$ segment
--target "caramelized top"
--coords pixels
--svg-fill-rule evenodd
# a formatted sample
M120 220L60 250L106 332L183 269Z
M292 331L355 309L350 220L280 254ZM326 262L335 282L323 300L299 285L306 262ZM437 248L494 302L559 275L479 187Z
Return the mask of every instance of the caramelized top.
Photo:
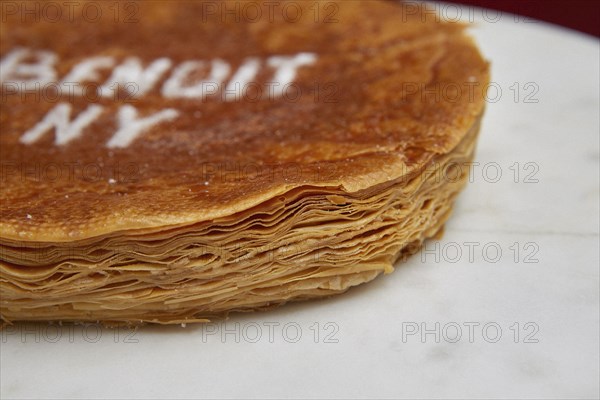
M0 25L0 55L3 61L0 118L0 240L66 242L126 231L190 224L229 215L273 198L301 186L337 188L352 193L405 175L438 155L452 150L482 113L489 68L460 24L440 22L436 16L408 4L372 1L310 2L255 2L144 1L115 9L114 2L94 2L86 10L84 1L71 10L63 9L60 21L52 9L38 9L38 15L26 15L22 9L8 10ZM60 82L86 61L98 56L115 61L112 65L99 66L80 83L85 92L76 94L66 86L40 79L39 73L7 64L20 49L28 53L20 59L21 66L41 64L42 50L54 57L52 82ZM132 78L103 97L96 93L130 57L136 57L143 69L162 64L164 71L147 80ZM83 128L64 132L62 144L53 124L31 139L31 130L48 116L69 110L67 125L95 105L102 108ZM192 66L179 86L191 88L203 80L209 84L204 96L169 95L166 84L188 61L203 61ZM272 88L285 81L274 55L288 60L297 56L312 60L294 69L293 78L282 93ZM255 74L244 86L240 98L227 98L226 87L245 66L256 65ZM131 136L132 123L122 120L125 110L136 110L139 120L169 110L164 118ZM130 143L114 141L119 128L129 133Z

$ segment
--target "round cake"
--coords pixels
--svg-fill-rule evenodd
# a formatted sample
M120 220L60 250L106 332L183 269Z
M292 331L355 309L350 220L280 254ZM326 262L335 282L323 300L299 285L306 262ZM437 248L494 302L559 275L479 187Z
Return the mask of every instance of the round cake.
M79 2L61 13L41 5L37 16L23 18L19 10L5 10L0 27L0 127L0 316L6 322L29 320L177 323L211 320L233 311L258 310L292 301L333 295L392 271L399 257L416 252L424 241L440 232L456 197L466 183L484 108L490 69L462 24L447 22L415 3L385 1L267 2L225 2Z

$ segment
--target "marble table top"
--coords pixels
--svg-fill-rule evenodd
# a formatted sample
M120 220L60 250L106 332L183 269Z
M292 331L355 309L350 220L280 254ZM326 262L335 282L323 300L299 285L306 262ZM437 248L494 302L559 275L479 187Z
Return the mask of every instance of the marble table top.
M38 325L10 327L1 332L0 363L1 398L366 398L599 398L599 69L599 40L540 22L467 7L460 9L462 19L476 22L470 31L492 64L492 84L470 185L461 195L442 240L428 242L424 250L397 265L395 272L334 298L287 306L269 312L237 315L226 321L186 327L145 327L140 330ZM437 12L454 19L457 7L436 4Z

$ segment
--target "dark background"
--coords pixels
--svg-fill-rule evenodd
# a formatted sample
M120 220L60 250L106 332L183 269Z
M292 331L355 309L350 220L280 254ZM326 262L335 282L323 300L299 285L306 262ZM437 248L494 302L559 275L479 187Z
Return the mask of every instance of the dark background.
M452 2L463 4L492 9L515 14L526 16L549 22L583 32L596 36L600 36L600 0L495 0L457 0Z

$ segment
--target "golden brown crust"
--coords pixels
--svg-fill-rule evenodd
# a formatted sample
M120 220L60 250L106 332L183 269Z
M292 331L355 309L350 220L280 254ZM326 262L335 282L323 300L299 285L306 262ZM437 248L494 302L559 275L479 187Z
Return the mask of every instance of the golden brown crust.
M92 55L137 56L146 62L166 56L176 61L221 58L236 66L246 57L315 52L319 61L311 67L300 69L296 81L306 94L297 101L238 102L167 100L155 90L132 103L142 114L171 106L181 111L181 116L171 123L153 129L126 149L108 149L104 145L113 131L114 116L119 102L99 100L111 112L90 127L82 137L62 147L52 145L53 135L46 135L34 145L24 145L18 142L23 132L33 126L54 104L16 96L4 96L0 113L0 158L3 163L0 240L68 242L124 231L193 224L233 214L299 187L334 187L350 193L398 178L455 147L482 112L484 103L482 91L488 79L488 66L459 24L438 24L432 17L423 22L420 14L407 14L399 4L351 1L338 3L337 23L316 23L308 9L299 23L286 23L277 12L273 23L266 18L250 23L198 18L200 2L184 2L165 11L160 2L139 2L140 19L136 24L22 22L14 17L1 25L0 55L4 56L16 45L51 50L59 54L59 76L63 76L77 62ZM439 84L477 82L473 96L463 95L451 103L419 92L405 95L407 82L432 87ZM62 179L37 179L31 171L53 164L73 166L62 170ZM315 101L313 84L335 84L334 102ZM90 178L82 169L91 164L102 167L101 175ZM86 108L86 99L72 99L76 112ZM110 175L118 164L117 183L109 183Z

